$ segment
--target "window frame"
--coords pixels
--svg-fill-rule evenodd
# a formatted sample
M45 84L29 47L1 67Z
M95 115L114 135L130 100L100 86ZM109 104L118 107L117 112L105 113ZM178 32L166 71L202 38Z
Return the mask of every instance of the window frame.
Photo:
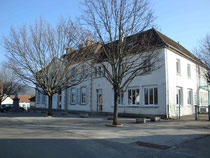
M180 106L183 106L183 88L181 87L176 87L176 106L179 106L180 103ZM180 90L179 100L179 104L177 104L177 90Z
M119 104L120 105L124 105L124 92L122 90L119 95L118 105Z
M139 106L140 104L140 88L138 87L129 87L128 90L128 95L127 93L128 101L128 106ZM133 104L133 91L135 91L135 95L136 99L135 100L135 104ZM129 102L129 89L131 92L131 105ZM139 100L137 103L137 94L136 96L137 92L138 90L139 95L138 93Z
M189 88L187 89L187 103L189 106L192 106L193 105L193 90ZM189 97L189 94L190 94L190 97ZM191 92L189 93L189 92ZM191 94L190 93L191 93ZM190 99L190 100L189 100ZM189 102L190 101L190 102Z
M70 100L71 105L75 105L77 102L77 89L75 88L71 88L70 92L71 91L70 95L71 93ZM73 100L73 95L75 95L75 101L73 102L72 98ZM73 90L75 90L75 93L73 93Z
M80 86L80 104L82 105L86 105L87 103L87 87L86 86L82 86L81 88ZM85 92L86 90L85 95L85 102L83 102L83 94L82 89L85 88Z
M159 99L158 94L159 96L158 87L156 86L144 86L143 89L143 105L146 106L158 106L159 104ZM144 102L146 101L145 98L145 89L147 89L147 95L148 93L147 100L147 104ZM150 98L151 100L150 92L151 88L153 93L152 94L152 105L151 102ZM157 94L157 99L155 96L155 91ZM155 90L156 88L156 92Z
M181 75L181 63L180 59L176 59L176 74Z

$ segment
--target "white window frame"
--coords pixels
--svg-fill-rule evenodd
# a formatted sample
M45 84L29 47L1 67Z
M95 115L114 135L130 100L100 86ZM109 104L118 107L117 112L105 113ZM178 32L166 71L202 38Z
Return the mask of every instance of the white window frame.
M80 89L80 103L84 105L87 104L87 88L84 86L83 85ZM83 101L83 94L86 96L85 97L85 101ZM84 94L83 91L83 89L85 89L85 93Z
M70 102L72 105L76 104L77 100L77 92L76 88L71 88L71 91ZM74 98L73 95L75 95L75 100L73 101L72 99Z
M128 88L128 96L127 94L128 98L128 106L139 106L140 104L140 91L139 87L132 87ZM133 90L135 93L135 97L136 97L134 105L133 102ZM131 91L131 101L129 104L129 91ZM139 93L138 96L136 95L138 90Z
M187 89L187 104L191 106L192 104L193 106L193 90L191 89Z
M119 96L118 104L120 105L124 105L124 93L122 91Z
M182 107L183 103L183 88L181 87L176 87L176 103L177 106L181 105ZM177 103L177 96L178 94L179 103ZM178 93L177 92L178 91L180 90L180 94Z
M144 87L143 88L143 96L144 106L158 106L159 104L159 99L158 94L159 96L158 87L156 86L146 86ZM147 88L147 93L148 97L147 99L147 103L146 105L145 95L145 91ZM158 103L155 103L155 89L157 89L157 95L156 102ZM150 90L152 90L152 102L151 104L150 97L151 97L150 94Z
M189 64L187 64L187 74L188 78L191 78L191 65Z
M181 73L181 64L180 59L176 59L176 73L180 75Z

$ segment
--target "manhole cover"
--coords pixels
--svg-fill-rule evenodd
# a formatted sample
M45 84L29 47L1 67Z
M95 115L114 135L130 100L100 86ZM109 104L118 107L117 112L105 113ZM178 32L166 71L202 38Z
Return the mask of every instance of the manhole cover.
M150 148L161 149L163 150L171 148L170 146L161 145L157 144L148 143L139 141L137 141L130 144L135 144L136 145Z

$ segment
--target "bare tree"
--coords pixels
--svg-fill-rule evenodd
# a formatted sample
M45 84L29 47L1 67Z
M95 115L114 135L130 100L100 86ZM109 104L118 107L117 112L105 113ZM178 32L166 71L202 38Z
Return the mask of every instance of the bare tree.
M1 105L3 101L9 97L11 95L15 95L19 90L23 90L24 87L20 84L19 85L18 81L15 76L10 69L7 68L1 64L0 75L0 105Z
M200 42L200 46L199 44L198 48L194 49L196 50L194 51L198 58L204 63L208 70L209 71L204 72L204 74L206 78L208 83L210 83L210 34L207 34Z
M127 88L136 76L140 76L151 71L157 70L159 67L157 63L161 60L158 56L158 54L153 50L159 46L158 43L154 37L156 32L152 31L143 32L148 28L152 26L154 19L153 13L147 0L85 0L84 5L84 13L83 18L88 27L91 28L95 35L95 39L94 40L98 42L92 50L90 48L89 52L95 52L95 55L91 54L90 57L95 65L100 63L102 67L105 74L104 76L108 82L112 85L114 93L114 104L113 125L118 125L118 101L119 97Z
M15 73L18 76L25 81L31 83L35 84L37 90L41 93L48 96L49 100L48 105L48 115L52 115L52 96L55 94L60 92L66 88L76 85L82 82L82 80L85 78L78 75L81 73L80 68L82 61L82 56L78 56L78 54L73 50L78 48L78 44L80 44L84 36L83 29L75 23L69 19L61 18L56 27L52 27L47 21L42 18L40 18L35 24L27 26L23 26L16 30L13 28L11 28L10 37L3 37L3 46L7 52L7 56L9 60L8 65ZM69 68L74 67L71 69Z

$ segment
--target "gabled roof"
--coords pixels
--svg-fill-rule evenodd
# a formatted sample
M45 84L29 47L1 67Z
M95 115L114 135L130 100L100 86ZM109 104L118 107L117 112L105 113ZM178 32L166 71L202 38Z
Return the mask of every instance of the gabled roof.
M174 51L180 55L184 56L189 59L196 63L200 64L204 66L206 65L204 64L194 55L180 44L177 42L176 42L170 38L153 28L148 30L135 34L127 37L127 41L132 41L132 39L135 39L140 46L139 48L138 51L142 51L140 49L143 43L144 44L146 44L147 45L149 49L157 49L166 47L169 48L173 49ZM88 51L88 47L83 47L81 52L85 52L86 48ZM100 45L99 43L95 43L93 48L97 48L98 45ZM80 52L77 50L72 51L75 53L76 53ZM105 43L105 47L109 45L111 43L107 43L106 45ZM70 56L71 52L70 54L67 54L67 56ZM147 38L146 43L144 40ZM141 41L144 41L144 42L142 43ZM82 54L85 55L85 53ZM91 55L93 55L92 53Z
M170 38L163 34L153 28L165 44L166 46L170 47L175 50L179 53L181 53L186 56L189 57L198 62L201 63L201 62L198 58L185 48L177 42L176 42Z

